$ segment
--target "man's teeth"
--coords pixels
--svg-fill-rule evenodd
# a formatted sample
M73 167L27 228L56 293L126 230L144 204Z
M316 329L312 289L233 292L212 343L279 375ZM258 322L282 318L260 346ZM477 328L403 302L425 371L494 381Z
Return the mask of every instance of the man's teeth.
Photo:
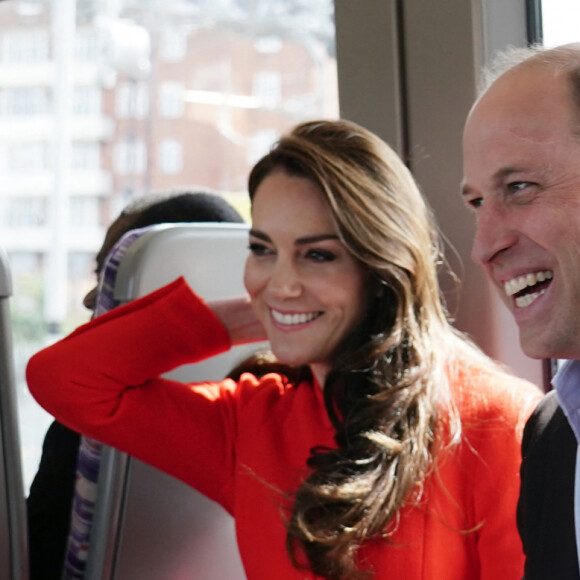
M535 285L546 280L551 280L553 277L553 273L548 270L528 274L514 278L504 283L504 290L507 296L512 296L524 289ZM537 293L532 293L528 296L540 295L541 291Z
M303 324L311 321L318 317L321 314L319 312L311 313L304 313L284 314L275 310L271 310L272 315L275 321L281 324L288 325L292 325Z
M532 287L537 284L553 278L553 273L549 270L526 274L510 280L504 283L504 291L508 297L512 296L520 292L526 288ZM544 288L536 292L531 292L515 298L515 305L520 308L528 307L531 304L545 292L545 288Z
M528 294L515 298L515 303L517 307L522 308L528 306L536 300L540 296L546 291L543 288L541 291Z

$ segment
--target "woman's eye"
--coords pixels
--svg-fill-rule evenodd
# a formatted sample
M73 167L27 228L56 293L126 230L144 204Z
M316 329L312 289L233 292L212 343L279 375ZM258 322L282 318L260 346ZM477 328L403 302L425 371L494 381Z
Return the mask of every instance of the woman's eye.
M255 256L262 256L267 255L271 253L271 251L265 244L257 242L251 242L249 245L249 251Z
M327 250L316 249L312 249L307 252L306 257L310 260L317 262L328 262L332 261L336 259L336 255L332 252Z

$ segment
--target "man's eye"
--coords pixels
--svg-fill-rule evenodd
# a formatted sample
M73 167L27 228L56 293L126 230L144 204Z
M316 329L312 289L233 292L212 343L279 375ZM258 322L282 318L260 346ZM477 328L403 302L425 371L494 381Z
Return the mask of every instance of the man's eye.
M512 193L517 193L523 190L527 187L531 185L531 183L530 182L520 181L515 181L517 182L512 182L507 185L507 189Z
M475 197L471 199L467 199L466 202L469 207L473 209L477 209L483 206L483 198L481 197Z

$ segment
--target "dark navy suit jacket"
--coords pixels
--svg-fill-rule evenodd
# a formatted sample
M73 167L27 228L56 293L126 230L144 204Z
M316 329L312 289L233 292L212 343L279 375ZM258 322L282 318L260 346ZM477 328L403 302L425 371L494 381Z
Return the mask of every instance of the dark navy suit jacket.
M526 424L522 443L521 490L517 513L518 526L526 556L525 580L580 580L574 522L574 494L577 441L553 391L544 397Z

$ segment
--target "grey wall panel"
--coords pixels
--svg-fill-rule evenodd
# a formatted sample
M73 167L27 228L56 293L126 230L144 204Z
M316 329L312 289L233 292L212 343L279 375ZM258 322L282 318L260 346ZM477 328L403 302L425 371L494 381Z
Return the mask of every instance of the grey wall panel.
M411 168L434 209L442 230L459 255L450 262L462 281L460 297L447 293L451 311L456 315L456 325L470 334L488 353L508 364L520 374L541 385L541 363L525 356L520 349L516 324L479 267L472 262L470 256L475 220L463 206L459 194L462 171L462 156L461 143L464 121L476 97L476 88L481 67L494 53L510 44L525 45L525 2L516 2L448 0L428 3L417 0L406 0L404 14L406 49L408 131L412 155Z
M478 29L474 26L471 3L460 0L450 0L431 3L427 6L418 0L405 1L406 64L408 89L409 133L412 153L411 168L435 211L440 227L460 255L455 256L448 251L448 256L454 269L462 279L461 298L452 291L452 285L445 279L445 288L451 312L455 315L458 327L471 333L488 351L492 351L494 328L491 316L481 316L493 309L493 297L480 269L473 264L469 256L472 240L472 218L462 204L459 193L462 174L461 139L464 121L475 97L475 68L474 36Z
M502 0L360 0L336 0L337 55L348 54L338 67L341 116L360 123L377 133L403 154L433 208L442 232L456 251L447 248L447 258L462 281L460 294L447 276L441 280L449 306L457 327L469 333L484 350L510 366L519 374L539 384L542 380L541 363L530 359L521 352L516 325L481 270L470 259L474 222L460 200L459 191L462 174L461 143L464 121L475 98L479 68L494 52L508 45L525 45L525 2L506 2Z
M400 79L399 53L398 17L397 2L393 0L335 0L336 45L340 109L341 117L354 121L371 129L385 140L401 155L404 151L404 128L401 93L403 89Z

